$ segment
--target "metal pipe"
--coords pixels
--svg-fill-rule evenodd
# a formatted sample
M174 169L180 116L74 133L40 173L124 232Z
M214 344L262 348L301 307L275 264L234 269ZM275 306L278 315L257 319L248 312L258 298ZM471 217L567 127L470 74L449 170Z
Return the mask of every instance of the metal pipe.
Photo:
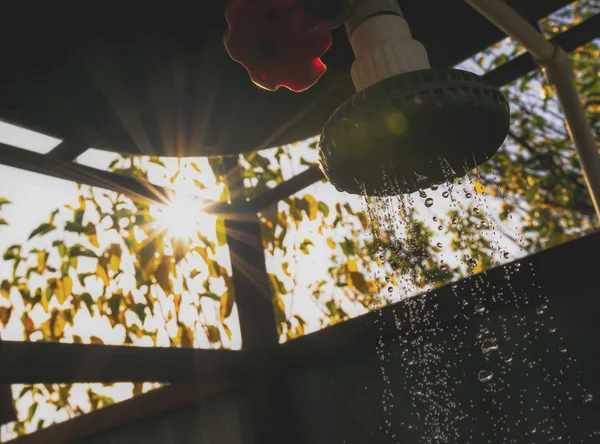
M523 45L544 70L549 83L554 86L564 114L568 131L579 157L584 177L598 218L600 219L600 154L591 128L586 118L585 111L581 105L580 98L574 83L575 79L572 63L567 53L560 47L547 40L529 23L523 18L503 0L467 0L465 1L506 34Z

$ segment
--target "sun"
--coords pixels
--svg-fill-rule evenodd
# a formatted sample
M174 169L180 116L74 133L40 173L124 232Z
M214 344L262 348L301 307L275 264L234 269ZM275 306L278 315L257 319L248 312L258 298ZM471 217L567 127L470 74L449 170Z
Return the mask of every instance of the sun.
M201 228L205 229L210 223L215 223L210 215L204 212L205 204L203 200L193 197L179 194L172 197L169 202L159 208L156 221L161 230L165 232L168 237L174 238L187 239L195 237Z

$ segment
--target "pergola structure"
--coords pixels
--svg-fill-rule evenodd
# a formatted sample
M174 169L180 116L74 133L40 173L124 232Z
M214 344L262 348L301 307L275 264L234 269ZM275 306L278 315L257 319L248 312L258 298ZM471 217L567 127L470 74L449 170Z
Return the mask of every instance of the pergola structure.
M229 58L222 45L224 0L204 2L200 16L186 3L179 0L168 5L122 6L112 8L106 4L77 21L55 4L39 6L34 16L28 16L26 34L20 20L11 20L1 29L0 119L63 140L55 149L44 155L0 143L0 164L122 193L137 201L164 202L165 190L140 180L78 164L74 160L90 147L127 154L182 157L203 156L225 156L229 170L236 170L239 153L290 143L316 135L339 104L355 92L349 74L353 55L342 27L333 30L333 48L322 58L330 70L313 88L301 93L264 91L251 84L244 69ZM346 351L360 332L373 336L372 317L357 318L347 325L325 330L313 338L279 346L271 300L264 295L268 284L257 213L324 178L320 170L316 166L249 201L244 198L212 206L206 210L226 217L226 231L244 233L245 243L228 236L232 259L238 256L255 265L258 275L251 280L233 259L232 268L243 346L241 351L226 351L46 343L0 342L0 384L99 382L165 382L171 385L133 400L125 407L92 414L93 425L83 417L15 441L19 443L48 443L74 440L96 431L170 409L203 397L243 389L252 411L252 428L257 443L278 442L274 437L295 429L286 408L287 391L278 383L286 366ZM441 2L399 0L414 37L426 46L432 67L451 67L502 39L506 35L463 0L448 0ZM494 85L501 87L540 67L532 55L526 52L483 76ZM600 36L600 14L551 39L567 53ZM532 25L567 4L569 0L517 1L507 2ZM10 391L0 387L0 422L11 421ZM5 16L23 17L16 2L4 11ZM239 180L229 184L233 189L243 186Z

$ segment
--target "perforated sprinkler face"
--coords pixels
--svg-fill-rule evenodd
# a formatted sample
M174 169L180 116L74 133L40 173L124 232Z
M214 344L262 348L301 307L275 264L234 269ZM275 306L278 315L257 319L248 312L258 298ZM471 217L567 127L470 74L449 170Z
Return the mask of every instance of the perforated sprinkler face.
M500 91L475 73L452 69L427 69L401 74L379 82L363 90L342 104L334 113L325 126L320 139L319 152L321 167L327 178L338 190L353 194L384 195L413 192L420 188L428 188L465 174L465 168L471 169L487 161L501 146L509 130L510 111L507 101Z

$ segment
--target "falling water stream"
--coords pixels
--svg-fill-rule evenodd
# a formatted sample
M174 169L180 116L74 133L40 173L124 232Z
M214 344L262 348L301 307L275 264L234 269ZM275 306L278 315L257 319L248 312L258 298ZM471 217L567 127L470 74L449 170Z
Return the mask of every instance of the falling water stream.
M464 253L478 241L473 234L465 233L457 239L461 248L454 251L443 238L444 224L462 226L471 213L480 221L478 227L489 233L487 247L491 254L493 266L505 263L512 256L503 244L501 229L493 218L489 200L483 191L475 189L480 179L476 170L463 178L408 195L388 192L398 190L398 184L388 180L387 197L363 197L366 212L377 227L371 232L378 244L377 255L383 266L371 273L382 273L377 280L383 282L380 292L387 303L404 302L394 306L393 314L397 337L392 339L384 333L383 314L379 311L380 334L377 350L383 387L381 398L384 420L380 430L394 443L415 442L426 444L535 443L538 438L545 437L544 442L576 443L572 439L562 414L566 402L592 403L594 396L578 384L579 393L560 390L566 373L576 368L576 361L561 343L561 333L554 324L548 301L536 279L535 269L531 264L522 267L518 261L505 266L504 285L499 289L480 272L478 258ZM473 277L468 288L460 283L451 284L452 293L460 308L450 322L441 322L437 303L422 297L409 297L428 290L427 284L420 289L414 284L423 278L416 266L400 270L390 257L423 257L428 260L439 259L442 272L454 264ZM419 237L424 225L432 230L437 257L432 258ZM519 272L529 275L530 288L514 288L511 281ZM419 220L413 214L414 209L421 207L436 214ZM443 160L441 164L449 179L456 175ZM508 300L514 308L508 311L495 308ZM561 362L553 362L548 358L558 348ZM402 440L411 430L419 441ZM466 420L479 425L471 429L460 425ZM532 309L532 301L536 301L535 316L522 314ZM548 400L548 388L561 395ZM524 253L524 238L516 236ZM473 363L464 364L465 356ZM525 380L519 380L517 375L524 375ZM474 369L465 374L465 367ZM488 440L492 433L495 441Z

